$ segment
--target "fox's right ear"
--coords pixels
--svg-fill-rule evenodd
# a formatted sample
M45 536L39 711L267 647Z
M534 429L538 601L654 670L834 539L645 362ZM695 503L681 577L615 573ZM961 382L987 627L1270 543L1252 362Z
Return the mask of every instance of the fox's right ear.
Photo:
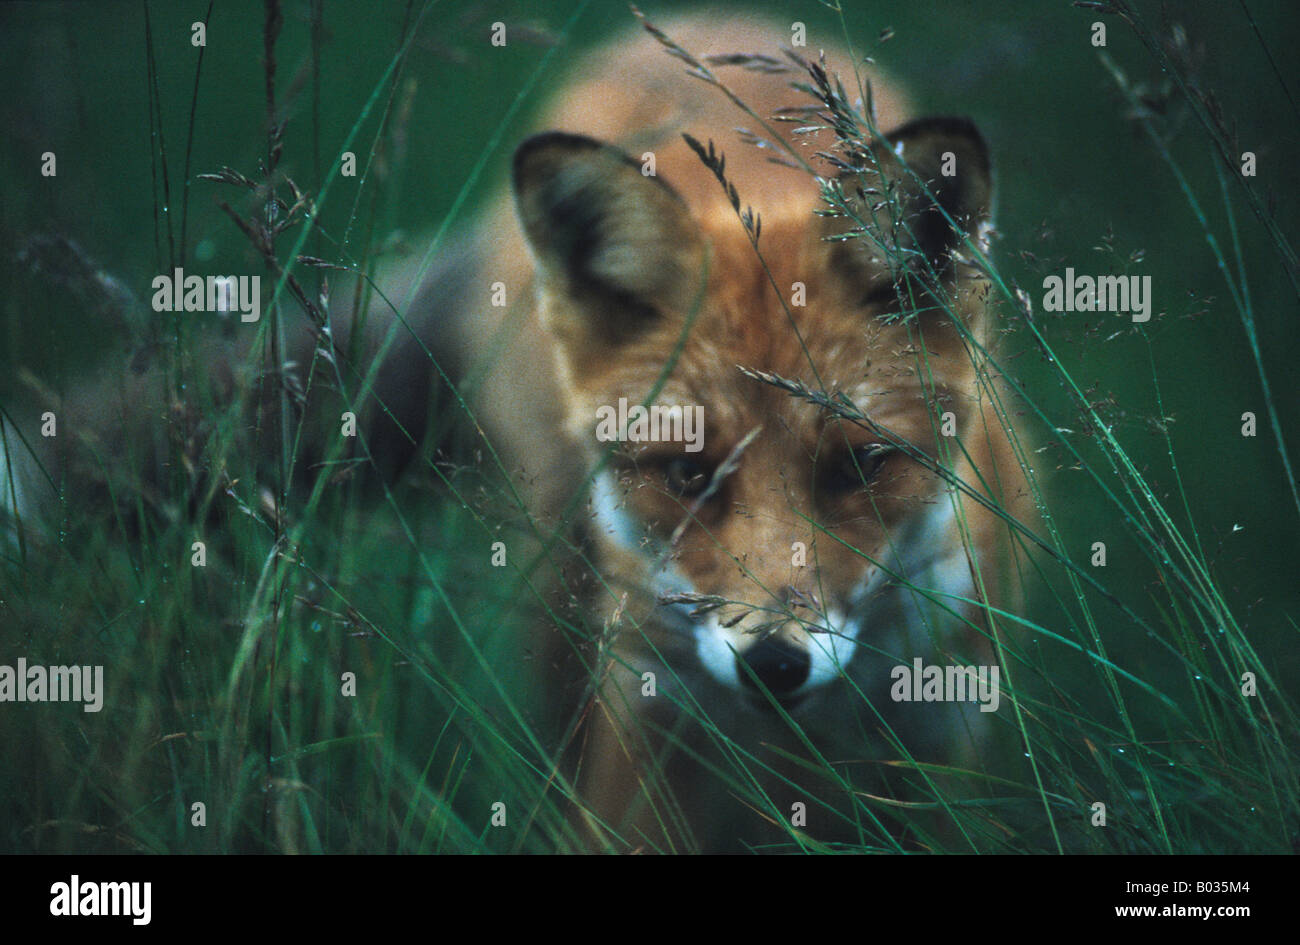
M845 197L858 219L872 223L870 237L836 243L832 253L846 270L868 274L875 281L898 276L901 270L929 265L939 275L950 272L954 256L960 256L965 237L981 243L992 220L993 185L988 148L975 125L963 117L933 117L912 121L877 142L861 155L862 171L841 174ZM844 232L843 222L832 220L826 229L835 234Z
M703 241L685 203L675 191L657 177L642 175L641 165L619 149L589 137L549 131L525 140L515 153L513 168L514 198L526 238L548 288L564 293L580 303L553 314L585 322L551 326L564 334L578 329L612 343L626 336L656 316L688 310L700 287Z

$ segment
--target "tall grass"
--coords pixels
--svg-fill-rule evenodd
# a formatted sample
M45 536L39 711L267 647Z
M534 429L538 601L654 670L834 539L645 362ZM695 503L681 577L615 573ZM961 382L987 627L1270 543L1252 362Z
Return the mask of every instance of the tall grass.
M554 560L605 581L568 530L532 520L491 445L477 437L468 399L432 345L424 353L441 383L434 429L401 431L422 448L400 482L365 473L373 461L364 431L351 446L338 436L310 463L301 404L329 396L362 411L415 298L386 298L372 281L385 256L376 219L403 138L402 75L431 6L412 7L398 45L339 150L358 152L361 182L339 233L319 221L342 200L334 154L310 188L291 181L278 162L309 136L287 132L275 69L284 13L269 1L264 22L265 156L257 169L191 168L188 145L182 164L181 224L172 232L176 153L165 140L151 26L144 21L156 163L157 272L187 262L187 201L203 186L229 193L222 207L274 287L247 357L257 379L229 400L203 381L202 348L179 316L163 327L131 315L132 339L160 380L156 411L168 473L156 482L135 473L158 458L137 441L86 446L102 467L93 496L48 468L61 512L53 521L18 521L0 564L3 662L105 664L110 694L99 715L72 706L4 705L6 848L17 851L566 852L585 847L573 816L572 755L609 653L592 647L591 682L573 713L557 719L525 630L546 620L580 646L609 634L599 615L564 605L543 574ZM1034 308L1038 286L1017 284L1003 262L1025 246L987 251L970 236L963 253L991 284L1003 331L987 348L964 327L934 272L916 271L907 311L937 305L949 313L984 381L981 392L1013 431L1039 517L1021 522L999 507L987 483L957 481L950 471L958 455L915 455L966 495L1002 514L1029 607L1017 613L982 605L1003 673L1002 751L971 772L922 763L889 732L883 756L831 759L807 738L801 757L753 750L683 696L683 724L703 727L714 752L701 760L726 791L776 828L763 851L1209 852L1291 851L1300 837L1300 762L1294 681L1277 670L1275 654L1295 643L1295 618L1264 642L1246 628L1242 596L1224 585L1160 397L1162 378L1189 367L1164 358L1155 327L1122 326L1143 341L1155 403L1109 403L1090 389L1048 318ZM1091 4L1132 30L1152 58L1136 68L1165 71L1193 120L1183 137L1111 58L1098 60L1186 197L1198 239L1210 244L1253 358L1264 407L1297 514L1284 386L1272 385L1259 346L1248 268L1294 283L1294 249L1252 181L1238 174L1230 132L1174 36L1152 27L1125 2ZM814 60L801 66L811 114L835 130L850 171L880 133L843 84L869 104L871 92L854 77L827 76ZM421 274L450 254L470 196L516 126L523 103L554 67L552 46L490 134L421 257ZM109 302L105 283L66 276L84 261L75 248L58 251L63 273L30 280L27 298L52 307ZM331 319L349 308L400 315L373 358L335 345ZM798 782L813 815L847 843L796 827L766 789L772 778ZM1091 536L1069 518L1081 506L1124 532L1106 532L1112 561L1124 554L1129 580L1089 563ZM1165 451L1160 465L1138 460L1119 413L1151 413ZM1179 164L1203 140L1219 155L1217 193L1196 194ZM768 374L758 377L853 423L873 424L831 393ZM292 331L309 323L316 349L298 388L286 380ZM700 94L729 94L722 73L660 33L660 40L704 78ZM8 452L33 435L13 390L0 429ZM868 234L879 226L830 186L826 204ZM1278 258L1249 265L1242 249L1247 225L1262 232ZM536 551L489 568L492 542L506 537ZM879 714L863 696L863 744L879 744ZM609 850L645 849L645 843L604 825ZM732 200L761 258L762 221ZM701 144L702 167L728 185L720 157ZM56 402L73 378L30 383ZM201 122L204 100L196 74L188 121ZM193 541L208 542L206 567L190 566ZM326 40L313 5L312 55ZM1021 379L1026 358L1039 358L1034 384ZM657 813L666 824L682 818L670 800ZM1294 615L1295 587L1273 589ZM568 35L587 5L578 4L559 34ZM1257 694L1242 695L1244 672L1255 674ZM206 827L194 826L194 803L205 805ZM1209 202L1221 203L1224 225L1212 223ZM493 826L494 804L504 804L505 827ZM1106 826L1095 826L1095 803L1105 804ZM972 601L936 600L954 612Z

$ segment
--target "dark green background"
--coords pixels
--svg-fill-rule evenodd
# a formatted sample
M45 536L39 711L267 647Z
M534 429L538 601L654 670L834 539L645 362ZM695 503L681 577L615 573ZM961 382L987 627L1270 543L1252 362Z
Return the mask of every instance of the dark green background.
M1158 86L1160 75L1124 23L1059 1L848 4L856 41L912 91L923 111L972 115L991 142L999 181L1000 264L1041 304L1043 275L1073 265L1079 273L1118 272L1116 261L1095 249L1109 231L1121 256L1145 249L1145 261L1131 272L1152 275L1157 316L1146 326L1189 499L1232 599L1263 644L1295 599L1296 521L1239 321L1177 184L1134 123L1090 43L1092 21L1106 20L1109 52L1132 79ZM14 289L10 259L17 240L33 232L66 234L139 293L164 266L157 260L143 6L136 2L0 5L3 208L1 288ZM566 40L560 33L574 3L452 3L430 6L400 80L413 85L409 141L379 193L376 228L421 233L440 222L459 186L550 43L564 43L523 108L530 113L563 76L565 54L633 23L620 2L593 2ZM374 91L419 4L329 2L324 9L317 155L313 153L309 4L288 3L278 52L280 97L296 81L282 170L311 188ZM1202 61L1202 78L1259 162L1258 186L1273 195L1285 230L1294 218L1298 116L1273 74L1239 6L1199 1L1169 7ZM210 23L193 135L192 174L228 165L252 175L265 149L261 3L219 2ZM1116 431L1158 484L1172 489L1164 446L1146 419L1157 414L1146 343L1122 325L1118 318L1089 334L1099 319L1075 313L1057 318L1048 335L1081 385L1116 396ZM1289 441L1300 441L1295 415L1300 308L1258 226L1240 201L1237 209L1265 361ZM207 3L173 2L151 7L172 193L181 191L197 54L188 27L206 13ZM18 291L4 291L2 364L40 364L93 352L96 328L75 312L30 311ZM211 272L247 265L245 240L215 206L227 189L198 181L190 191L189 246L208 241ZM1225 244L1227 237L1210 150L1189 115L1172 147ZM1254 2L1249 9L1283 70L1300 37L1294 4ZM773 17L807 22L811 39L839 29L832 13L815 2L763 4ZM470 202L482 200L499 185L513 144L526 132L526 120L508 128ZM324 208L323 229L339 234L357 195L357 181L339 179ZM1095 505L1062 497L1057 511L1106 539ZM489 24L500 18L514 33L505 49L488 45ZM1260 416L1260 437L1241 439L1239 416L1248 409ZM1031 382L1046 376L1032 353L1013 362ZM355 148L362 158L380 120L378 109L367 120ZM58 178L39 176L39 155L50 149L58 155ZM699 5L645 3L647 15ZM1068 410L1053 389L1037 389L1043 402ZM1163 23L1157 6L1138 5L1154 27ZM1123 548L1112 547L1111 568L1126 571ZM874 43L885 27L894 28L891 41ZM1067 413L1057 413L1059 425L1075 428Z
M1041 306L1043 276L1072 266L1079 272L1151 275L1156 315L1138 331L1124 317L1069 314L1044 319L1046 335L1081 386L1114 400L1115 433L1184 525L1157 416L1152 360L1196 529L1229 603L1278 678L1292 682L1300 662L1295 640L1297 521L1247 343L1214 259L1174 178L1138 127L1089 41L1094 20L1108 24L1108 53L1132 80L1160 90L1160 71L1124 22L1053 0L947 3L902 1L852 4L846 15L856 42L911 91L921 111L972 116L991 142L999 193L997 257L1003 270ZM168 254L149 112L144 7L138 2L0 4L0 208L0 396L11 395L18 366L75 375L93 361L105 329L77 310L41 308L13 254L31 233L65 234L143 297ZM397 99L411 104L404 151L389 154L390 171L359 196L359 179L336 179L320 219L323 233L339 237L355 204L366 221L373 200L376 234L425 234L438 225L515 98L552 44L562 45L496 148L467 206L465 220L501 186L513 146L529 129L528 117L563 78L567 53L635 24L623 2L593 2L565 37L572 2L422 4L325 2L317 113L313 93L309 3L287 3L279 46L278 96L290 105L282 172L314 191L400 45L405 24L424 14L400 77ZM256 271L245 240L216 205L230 190L191 178L227 165L255 178L265 146L261 3L222 1L212 14L195 110L191 109L198 50L190 44L190 24L206 15L206 2L157 2L150 7L175 229L179 231L187 141L193 120L186 265L203 272ZM1283 231L1294 235L1300 116L1273 73L1239 3L1202 1L1167 5L1199 62L1198 81L1215 93L1242 146L1258 154L1257 189L1273 198ZM1272 247L1230 181L1264 359L1286 438L1300 443L1295 411L1300 358L1300 305ZM1058 452L1039 453L1051 503L1077 561L1097 539L1109 544L1106 584L1144 613L1154 575L1115 515L1080 474L1054 471ZM1207 139L1174 90L1164 106L1176 131L1169 145L1229 253L1223 205ZM1080 428L1068 399L1022 332L1007 337L1003 353L1056 425ZM1300 18L1293 3L1254 1L1248 7L1296 96L1293 52L1300 44ZM807 22L811 46L840 30L832 12L811 1L761 4L768 16ZM1149 668L1143 642L1119 637L1110 654L1137 673ZM381 120L383 96L353 144L362 162ZM1240 437L1240 415L1249 409L1260 419L1257 438ZM487 43L494 19L511 27L505 49ZM1157 4L1137 4L1153 28L1169 31ZM1128 268L1100 246L1110 233L1120 261L1142 249L1144 260ZM57 153L58 177L40 177L40 154ZM705 5L645 2L647 15ZM322 238L307 249L328 258L331 244Z

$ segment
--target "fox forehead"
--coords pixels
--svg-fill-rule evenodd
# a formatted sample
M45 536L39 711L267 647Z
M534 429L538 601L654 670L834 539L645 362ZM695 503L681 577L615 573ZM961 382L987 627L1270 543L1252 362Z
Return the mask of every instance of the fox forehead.
M865 306L852 285L830 267L824 243L809 234L810 211L764 226L757 250L736 219L711 218L709 284L689 328L686 313L665 320L621 346L616 358L593 355L576 360L585 367L573 377L571 408L576 433L590 435L595 409L624 397L638 404L659 387L654 403L665 405L704 405L706 428L715 448L732 445L757 425L795 429L810 448L831 418L827 409L743 374L741 367L799 382L812 391L841 394L875 422L910 439L928 440L930 422L924 403L967 384L966 372L943 336L957 337L952 325L933 323L923 356L916 331L900 320L884 321L880 307ZM849 430L852 441L876 440L864 430ZM681 353L673 365L667 354L681 345Z

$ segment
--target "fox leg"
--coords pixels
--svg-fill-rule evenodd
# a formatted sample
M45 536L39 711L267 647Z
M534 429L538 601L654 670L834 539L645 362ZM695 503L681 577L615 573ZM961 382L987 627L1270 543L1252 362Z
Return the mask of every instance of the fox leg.
M616 670L620 679L607 681L591 708L578 780L583 809L578 815L593 850L624 849L666 852L687 852L699 849L691 823L700 803L698 766L682 753L678 737L666 730L672 723L641 707L640 679L626 670ZM617 845L620 837L629 847Z

